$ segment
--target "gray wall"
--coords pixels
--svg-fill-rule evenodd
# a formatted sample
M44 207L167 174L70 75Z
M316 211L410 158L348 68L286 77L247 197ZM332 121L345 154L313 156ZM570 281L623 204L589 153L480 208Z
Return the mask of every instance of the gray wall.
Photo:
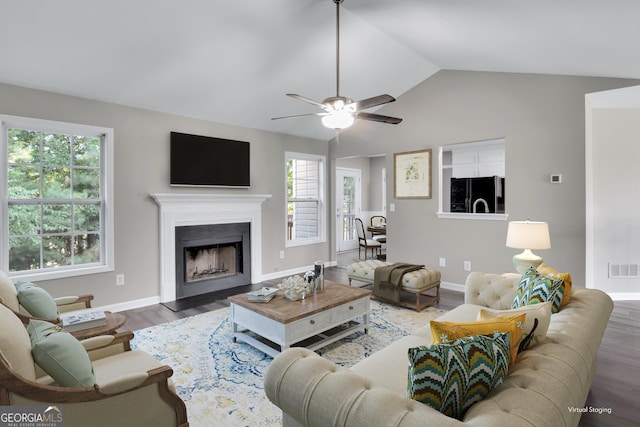
M386 159L385 155L380 157L374 157L370 158L370 176L369 187L370 203L369 210L374 211L383 211L382 200L382 170L386 165Z
M315 259L329 259L328 244L309 245L285 250L286 215L285 211L284 152L288 150L316 154L327 155L328 147L326 142L260 131L84 99L0 84L0 113L5 114L109 127L114 128L115 140L115 272L44 282L39 283L55 296L94 293L96 307L155 297L159 296L159 235L158 206L149 198L149 193L234 193L238 192L274 195L263 206L262 264L265 275L312 265ZM175 131L251 141L252 188L248 190L173 188L169 186L169 131ZM125 274L125 286L115 287L115 274ZM279 250L285 251L285 259L279 259Z
M397 101L379 110L381 114L402 117L405 121L396 126L361 121L341 134L339 146L333 140L329 148L331 158L386 152L387 184L387 203L395 203L395 212L387 211L387 252L390 259L436 266L440 257L446 258L447 267L440 267L445 282L462 284L468 274L463 268L463 261L470 260L472 270L490 272L513 271L511 257L520 250L505 248L507 221L486 221L437 218L439 187L437 168L437 148L444 144L506 137L506 178L507 212L510 220L530 219L549 222L552 249L537 252L552 266L571 273L577 285L583 285L585 278L585 97L587 93L639 84L637 80L481 72L441 71L400 97ZM433 148L433 198L428 200L393 200L393 153L426 148ZM563 184L549 184L550 173L563 174Z
M592 166L591 207L591 223L587 225L587 231L591 226L592 255L587 258L587 268L592 276L587 284L607 292L628 295L640 291L640 277L609 277L609 263L616 265L639 265L640 255L640 204L638 200L638 183L640 179L640 170L637 165L640 154L640 108L593 108L591 112L591 130L590 158Z

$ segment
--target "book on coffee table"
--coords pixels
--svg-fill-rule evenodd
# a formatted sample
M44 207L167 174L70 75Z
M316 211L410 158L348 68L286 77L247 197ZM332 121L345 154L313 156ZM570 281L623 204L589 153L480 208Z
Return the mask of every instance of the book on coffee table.
M106 313L102 310L82 310L60 315L62 328L68 332L71 332L106 325Z
M263 287L263 288L247 293L247 300L254 302L268 302L275 297L280 288L268 287Z

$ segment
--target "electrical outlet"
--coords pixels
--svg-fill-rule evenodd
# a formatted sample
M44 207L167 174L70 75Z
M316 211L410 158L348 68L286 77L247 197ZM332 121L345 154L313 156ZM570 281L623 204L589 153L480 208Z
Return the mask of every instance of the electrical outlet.
M464 270L467 271L471 271L471 262L469 261L464 261Z
M279 254L280 258L280 259L284 259L285 257L285 252L283 249L282 252L281 250Z
M117 286L121 286L125 284L125 278L124 274L117 274L116 277L116 284Z
M444 258L440 258L439 261L439 266L442 267L446 267L446 259Z

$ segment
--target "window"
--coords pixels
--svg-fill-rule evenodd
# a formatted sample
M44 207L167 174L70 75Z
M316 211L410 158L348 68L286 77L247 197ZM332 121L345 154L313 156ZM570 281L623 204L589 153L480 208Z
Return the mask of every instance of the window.
M286 164L287 220L287 231L286 246L293 246L321 242L325 240L324 208L324 168L325 160L324 156L285 152Z
M444 218L489 219L503 220L507 218L505 207L506 198L505 189L505 138L491 140L477 141L443 146L440 150L440 181L441 185L439 217Z
M0 179L0 193L2 201L2 221L0 235L2 241L0 268L14 278L37 279L50 279L113 270L113 243L112 210L110 198L112 183L112 151L113 129L9 116L0 116L2 127L0 138L0 159L6 170Z

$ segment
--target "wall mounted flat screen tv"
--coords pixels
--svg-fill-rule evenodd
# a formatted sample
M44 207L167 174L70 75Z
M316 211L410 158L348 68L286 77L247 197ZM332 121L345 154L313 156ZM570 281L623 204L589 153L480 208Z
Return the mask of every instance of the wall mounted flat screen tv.
M170 185L175 186L203 186L226 187L250 187L250 142L224 139L220 138L194 135L176 132L170 132Z

